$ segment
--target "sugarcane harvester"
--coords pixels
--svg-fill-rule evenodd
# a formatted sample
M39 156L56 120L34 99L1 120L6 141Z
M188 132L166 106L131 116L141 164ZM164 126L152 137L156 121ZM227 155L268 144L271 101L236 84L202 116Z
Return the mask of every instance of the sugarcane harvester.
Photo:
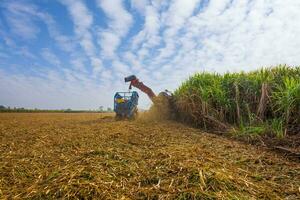
M116 119L126 119L124 118L130 119L134 119L137 115L138 110L137 109L138 102L139 96L137 92L136 91L130 92L117 92L114 97L114 110L116 114Z
M136 91L131 92L132 87L134 87L140 90L146 94L155 105L159 103L161 107L161 100L168 103L163 103L163 106L168 106L169 108L172 103L172 95L167 89L163 92L159 93L158 97L162 97L163 98L158 98L152 90L152 89L145 85L141 82L139 80L135 75L130 75L132 76L125 77L125 83L130 82L129 88L129 92L117 92L114 97L114 110L116 113L116 118L119 119L127 118L129 119L133 119L136 117L138 109L137 108L139 95Z

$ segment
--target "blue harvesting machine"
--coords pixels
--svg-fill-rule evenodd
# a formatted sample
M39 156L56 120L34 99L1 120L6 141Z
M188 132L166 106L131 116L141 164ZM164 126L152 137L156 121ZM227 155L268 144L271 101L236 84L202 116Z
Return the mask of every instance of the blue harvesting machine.
M131 92L117 92L114 97L114 110L116 114L116 118L119 119L125 119L123 118L133 119L136 117L138 109L137 108L139 96L137 92L135 91Z
M157 97L151 88L147 86L140 81L139 80L135 75L131 75L126 77L125 77L124 81L126 82L124 83L130 82L129 88L129 92L117 92L114 97L114 110L116 113L116 117L117 119L121 119L126 118L133 119L136 117L137 113L137 108L139 95L136 91L130 92L132 88L132 86L140 90L146 94L147 94L150 100L154 103L155 103L155 98L158 98ZM166 100L166 102L168 102L167 106L169 107L173 105L173 99L172 101L173 96L170 92L166 90L166 91L159 93L159 96Z

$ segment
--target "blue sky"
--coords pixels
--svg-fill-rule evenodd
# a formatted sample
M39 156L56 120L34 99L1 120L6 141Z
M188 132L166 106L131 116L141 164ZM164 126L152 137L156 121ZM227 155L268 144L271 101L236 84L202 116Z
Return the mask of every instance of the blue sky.
M156 93L165 89L174 90L187 78L195 72L208 71L223 73L227 71L253 70L263 66L271 66L279 64L299 65L300 59L300 12L300 1L290 0L164 0L12 0L1 0L0 8L0 104L13 107L43 108L56 109L64 108L83 109L95 109L101 106L112 107L112 97L116 91L125 91L129 88L123 81L125 76L135 74L147 85L153 88ZM140 107L147 108L152 104L146 96L140 92Z

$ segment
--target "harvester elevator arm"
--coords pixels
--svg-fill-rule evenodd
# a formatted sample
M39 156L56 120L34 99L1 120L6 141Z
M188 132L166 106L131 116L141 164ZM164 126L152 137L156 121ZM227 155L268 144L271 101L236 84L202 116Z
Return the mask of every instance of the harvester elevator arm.
M137 88L148 95L149 98L153 101L153 100L156 96L154 92L153 93L152 89L145 85L137 79L138 78L134 75L130 75L132 76L129 76L125 78L125 82L130 82L129 90L133 86Z

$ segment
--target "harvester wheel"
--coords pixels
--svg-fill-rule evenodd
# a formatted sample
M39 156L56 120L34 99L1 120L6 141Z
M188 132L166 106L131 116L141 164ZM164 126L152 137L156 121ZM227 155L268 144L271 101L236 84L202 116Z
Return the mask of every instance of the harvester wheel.
M123 119L123 116L122 116L118 114L115 115L115 120L117 120L118 121Z

